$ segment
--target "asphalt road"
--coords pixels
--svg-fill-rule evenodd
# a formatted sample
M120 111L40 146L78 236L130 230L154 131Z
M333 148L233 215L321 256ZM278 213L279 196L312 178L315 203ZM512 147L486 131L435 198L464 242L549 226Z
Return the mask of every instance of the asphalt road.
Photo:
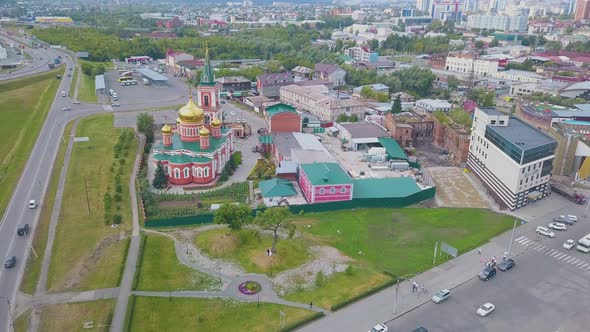
M421 325L431 331L455 332L468 331L495 331L566 332L587 331L590 324L590 316L587 311L590 304L590 256L574 249L568 250L562 247L564 241L570 238L576 240L590 232L590 220L586 219L577 223L564 232L556 232L556 237L552 239L543 237L531 231L517 237L513 245L526 248L523 254L515 258L517 266L508 272L499 271L496 277L486 282L475 278L452 291L451 298L441 304L430 302L388 323L389 331L411 331ZM475 313L478 307L487 302L492 302L497 308L487 317L480 317ZM579 207L576 212L583 214L583 210Z
M24 52L30 55L34 59L22 67L13 71L9 74L0 74L0 81L13 79L38 74L49 70L48 65L53 59L59 55L63 56L63 52L53 49L48 49L40 48L34 49L29 47L25 47ZM12 36L8 37L5 31L0 31L0 39L7 44L16 41L27 46L28 40Z

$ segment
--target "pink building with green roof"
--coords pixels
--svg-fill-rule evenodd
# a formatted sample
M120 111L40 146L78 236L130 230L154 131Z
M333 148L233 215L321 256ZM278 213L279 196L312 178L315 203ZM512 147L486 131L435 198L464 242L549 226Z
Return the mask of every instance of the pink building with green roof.
M323 163L302 164L299 168L298 182L303 194L309 203L319 203L343 201L350 201L353 197L353 182L351 177L342 169L338 163L321 162Z

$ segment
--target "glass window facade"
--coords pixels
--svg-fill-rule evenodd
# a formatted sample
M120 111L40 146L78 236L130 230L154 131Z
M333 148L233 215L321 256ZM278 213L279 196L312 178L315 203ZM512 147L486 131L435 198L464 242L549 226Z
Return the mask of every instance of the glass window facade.
M541 177L551 174L552 168L553 168L553 164L552 163L553 159L551 159L543 162L541 174Z
M502 151L512 159L521 165L521 159L522 151L519 147L502 136L489 127L487 127L485 132L485 136L488 140Z
M556 142L552 142L547 144L530 149L525 151L523 157L523 164L529 163L549 156L553 155L557 144Z

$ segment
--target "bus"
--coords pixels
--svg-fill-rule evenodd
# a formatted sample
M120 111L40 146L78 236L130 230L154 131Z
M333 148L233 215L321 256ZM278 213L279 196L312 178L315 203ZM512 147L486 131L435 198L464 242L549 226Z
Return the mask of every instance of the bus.
M117 79L119 83L121 83L127 81L133 80L133 78L132 77L124 76L122 77L121 77Z
M117 71L119 72L118 73L121 75L129 70L127 69L121 69Z
M128 80L121 83L124 86L137 85L137 80Z
M590 233L589 233L579 240L576 247L577 250L585 253L589 253L590 251Z

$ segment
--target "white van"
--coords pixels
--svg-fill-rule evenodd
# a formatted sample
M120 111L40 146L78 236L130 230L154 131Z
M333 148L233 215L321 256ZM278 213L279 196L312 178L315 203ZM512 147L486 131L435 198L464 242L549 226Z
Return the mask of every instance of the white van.
M62 91L61 94L62 97L66 97L66 95L67 95L65 91Z
M143 81L144 85L150 85L150 81L148 79L144 78L143 77Z

